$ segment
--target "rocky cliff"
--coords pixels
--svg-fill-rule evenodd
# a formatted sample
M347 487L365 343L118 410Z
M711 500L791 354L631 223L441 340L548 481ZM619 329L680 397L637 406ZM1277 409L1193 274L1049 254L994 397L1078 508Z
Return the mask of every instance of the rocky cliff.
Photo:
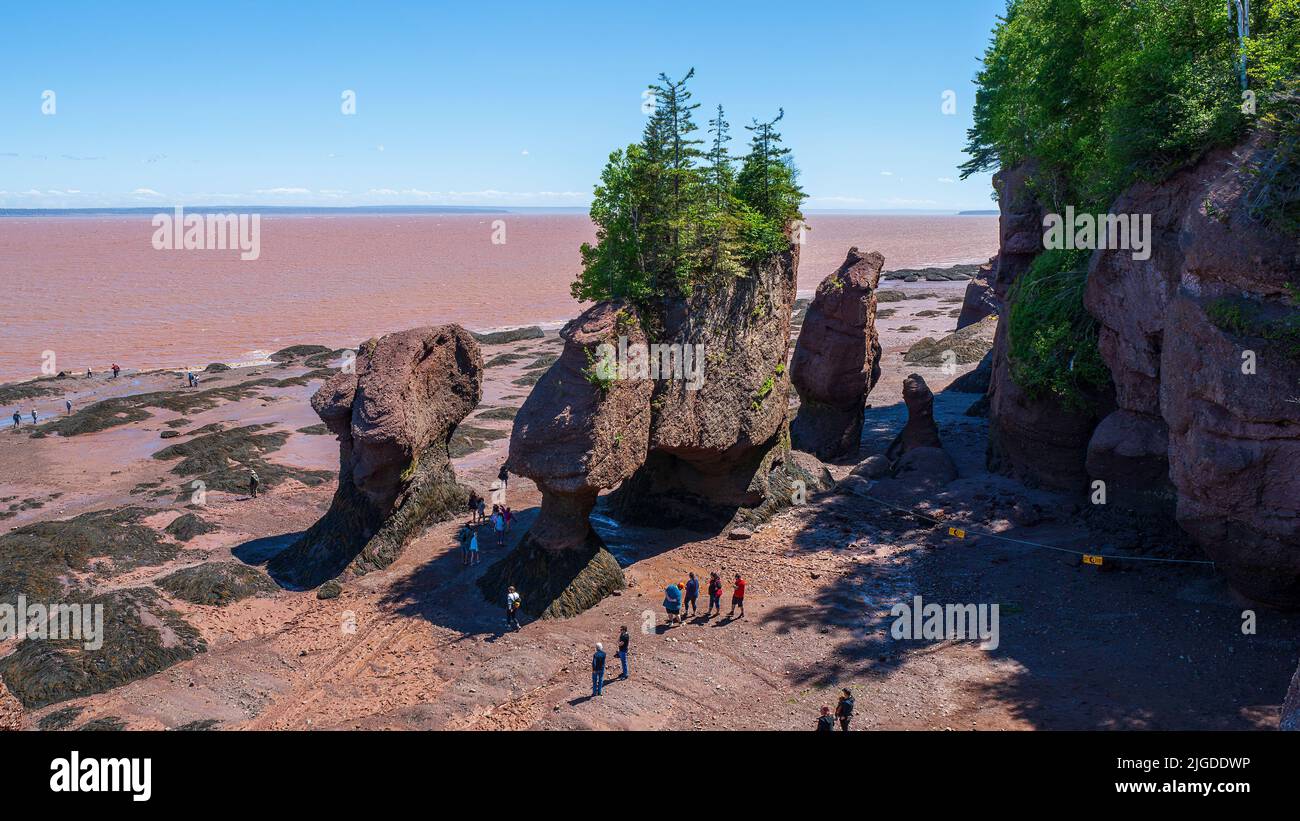
M1016 281L1024 274L1043 247L1043 209L1032 193L1030 182L1036 166L1029 162L995 175L994 184L1000 198L999 251L989 275L1000 314L994 341L990 386L988 391L990 420L988 462L990 470L1012 475L1031 484L1082 493L1087 483L1086 459L1088 442L1099 419L1097 412L1069 408L1053 396L1031 397L1014 381L1008 354L1010 349L1009 294Z
M1294 296L1300 288L1300 238L1275 231L1259 218L1251 198L1256 171L1271 156L1271 138L1258 132L1235 148L1215 151L1161 184L1137 184L1115 203L1111 212L1153 214L1152 257L1142 262L1126 251L1097 251L1092 260L1085 305L1101 324L1100 349L1113 375L1119 409L1098 427L1089 446L1088 470L1111 485L1111 500L1140 506L1165 505L1241 592L1264 603L1300 606L1300 306Z

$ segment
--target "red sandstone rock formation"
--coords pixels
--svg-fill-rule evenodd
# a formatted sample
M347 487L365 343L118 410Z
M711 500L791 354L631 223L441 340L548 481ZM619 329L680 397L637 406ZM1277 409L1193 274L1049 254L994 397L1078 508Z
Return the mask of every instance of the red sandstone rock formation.
M1092 261L1085 304L1101 324L1100 349L1114 377L1118 410L1097 429L1089 449L1089 470L1110 485L1112 503L1141 505L1153 488L1176 500L1176 520L1218 564L1233 585L1249 597L1275 605L1300 606L1300 401L1300 361L1283 341L1268 339L1269 330L1295 321L1297 309L1286 289L1300 285L1300 240L1274 231L1253 214L1249 203L1253 172L1270 152L1269 137L1257 133L1235 149L1212 152L1195 165L1158 184L1138 184L1116 201L1111 212L1153 214L1152 259L1141 261L1124 251L1098 251ZM1245 327L1215 323L1223 315L1243 317Z
M351 372L340 372L327 381L312 398L312 406L340 442L340 482L329 512L295 543L272 559L268 567L274 576L293 585L313 587L346 571L355 576L389 565L419 528L428 522L446 520L464 508L470 491L456 482L446 449L455 427L481 400L482 359L478 346L469 333L455 324L414 329L388 335L364 344Z
M801 402L798 414L791 424L793 446L826 461L856 453L861 436L865 398L879 379L881 348L875 326L876 292L884 259L878 252L863 255L853 246L841 267L821 282L805 316L791 365L791 378Z

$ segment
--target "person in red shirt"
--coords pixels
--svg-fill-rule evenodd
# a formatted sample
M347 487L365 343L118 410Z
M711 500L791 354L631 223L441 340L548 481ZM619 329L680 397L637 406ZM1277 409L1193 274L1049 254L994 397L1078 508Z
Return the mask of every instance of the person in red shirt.
M744 598L746 582L742 579L741 574L735 574L733 594L731 600L731 608L728 619L734 617L736 608L739 607L741 617L744 617Z

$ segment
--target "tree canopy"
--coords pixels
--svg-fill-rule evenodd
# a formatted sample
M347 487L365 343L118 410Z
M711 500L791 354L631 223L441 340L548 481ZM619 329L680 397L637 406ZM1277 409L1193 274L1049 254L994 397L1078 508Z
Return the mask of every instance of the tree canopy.
M749 152L738 163L730 151L730 125L721 104L707 124L707 139L700 137L688 83L694 75L693 68L676 81L663 73L650 88L655 103L639 142L612 152L595 189L590 215L597 228L596 244L584 243L580 250L584 270L570 288L575 298L584 301L618 298L640 301L687 292L696 285L719 283L744 273L746 266L788 248L791 222L801 219L800 206L804 197L790 153L775 128L784 111L771 121L753 120Z

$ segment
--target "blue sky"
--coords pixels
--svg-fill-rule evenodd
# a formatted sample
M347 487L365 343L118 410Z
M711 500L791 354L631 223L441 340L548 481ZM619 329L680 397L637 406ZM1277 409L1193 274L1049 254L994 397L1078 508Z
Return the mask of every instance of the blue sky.
M48 1L9 4L0 34L0 207L112 207L187 204L584 206L608 152L640 137L642 92L661 70L676 76L695 66L694 95L702 128L718 102L725 104L740 151L749 119L786 111L782 132L800 167L810 209L991 209L989 175L957 180L979 61L1004 0L807 2L573 3L504 2L224 3L67 3ZM356 115L341 114L343 91L356 93ZM941 111L944 91L955 91L956 114ZM45 90L54 91L55 114L41 113Z

